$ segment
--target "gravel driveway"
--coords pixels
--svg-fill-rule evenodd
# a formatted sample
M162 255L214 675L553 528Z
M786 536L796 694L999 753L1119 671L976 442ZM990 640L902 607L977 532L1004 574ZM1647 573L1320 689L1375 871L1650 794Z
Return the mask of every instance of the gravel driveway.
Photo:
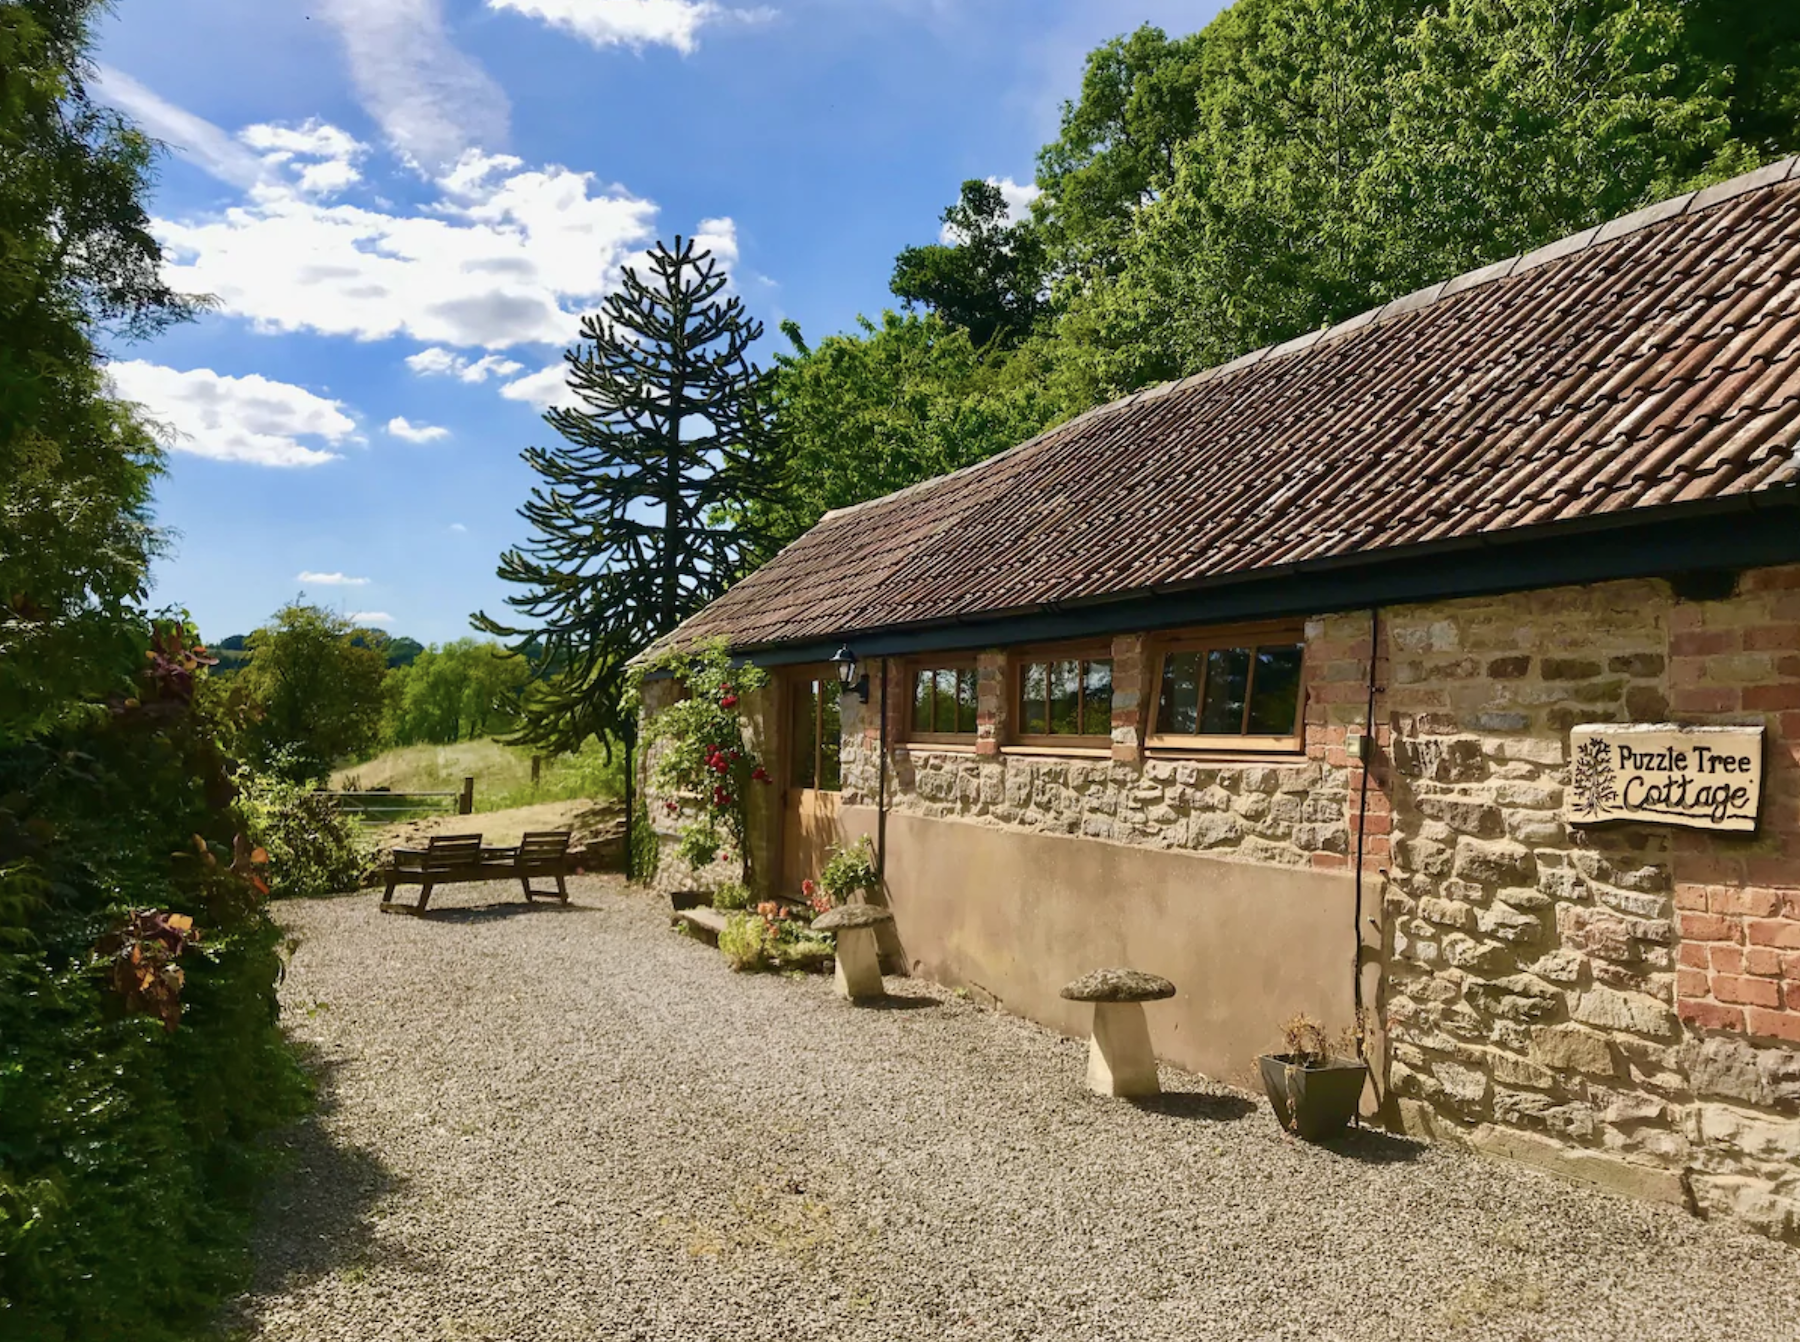
M573 905L525 908L505 885L452 887L436 895L430 920L378 916L374 894L282 905L281 916L301 941L283 993L292 1030L314 1051L322 1080L318 1115L288 1134L296 1165L271 1195L259 1235L259 1278L231 1321L244 1337L334 1339L851 1339L914 1340L1359 1338L1782 1339L1800 1337L1800 1252L1736 1229L1575 1187L1533 1172L1367 1132L1324 1150L1282 1136L1261 1101L1165 1068L1163 1100L1145 1108L1091 1096L1083 1087L1084 1046L912 980L891 979L888 1007L855 1009L832 995L830 980L733 976L714 950L670 932L665 907L601 877L572 881Z

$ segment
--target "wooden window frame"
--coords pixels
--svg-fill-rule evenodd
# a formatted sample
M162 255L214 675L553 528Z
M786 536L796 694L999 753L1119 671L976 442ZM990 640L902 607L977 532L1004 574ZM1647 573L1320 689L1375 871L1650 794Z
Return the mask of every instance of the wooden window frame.
M972 748L979 732L979 668L975 656L957 656L912 658L905 661L902 684L905 697L904 743L914 745L966 747ZM914 726L916 682L919 672L944 670L970 673L975 679L977 702L977 727L967 732L920 732ZM934 720L936 691L934 686Z
M1147 660L1152 673L1145 694L1144 742L1146 750L1272 756L1302 754L1304 749L1307 666L1303 621L1230 625L1155 636L1151 642L1152 655ZM1157 731L1166 661L1170 654L1237 648L1279 645L1298 645L1302 651L1299 691L1296 697L1296 722L1292 735L1205 734L1201 735L1163 734ZM1245 697L1245 723L1254 697L1254 654ZM1205 704L1205 686L1202 682L1199 703Z
M842 740L841 717L840 724L838 768L839 780L837 789L825 788L820 785L823 774L824 753L823 713L825 702L823 687L826 683L837 684L834 672L822 671L817 675L787 679L783 694L786 706L788 746L784 753L786 757L786 790L816 792L837 795L843 791ZM795 768L795 750L798 713L797 692L803 685L820 685L820 692L811 695L812 707L813 783L809 786L798 781Z
M1028 666L1059 661L1114 661L1111 641L1083 641L1029 647L1008 652L1007 694L1012 717L1008 745L1036 750L1109 751L1112 743L1110 723L1106 734L1080 733L1027 733L1023 731L1023 677ZM1077 712L1079 721L1085 711L1085 679L1083 675ZM1046 702L1046 724L1050 720ZM1118 688L1115 677L1114 693Z

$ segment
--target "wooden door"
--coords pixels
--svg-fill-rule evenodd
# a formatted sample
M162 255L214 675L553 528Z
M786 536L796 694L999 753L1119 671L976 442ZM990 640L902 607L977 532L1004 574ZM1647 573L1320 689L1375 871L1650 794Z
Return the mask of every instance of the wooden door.
M816 879L832 848L842 842L837 809L841 787L839 686L833 666L792 670L784 678L787 750L784 785L783 882L786 891L797 894L803 880Z

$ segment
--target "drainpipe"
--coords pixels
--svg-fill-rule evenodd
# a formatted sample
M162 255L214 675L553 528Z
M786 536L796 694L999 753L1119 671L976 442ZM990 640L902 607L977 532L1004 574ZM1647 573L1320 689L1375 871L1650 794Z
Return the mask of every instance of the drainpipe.
M880 687L880 715L878 729L878 786L877 809L876 871L878 878L885 880L888 750L888 675L890 658L884 656L881 660Z
M1361 751L1362 774L1359 792L1356 848L1354 864L1353 962L1353 998L1355 1006L1358 1050L1366 1062L1363 986L1362 979L1362 913L1364 898L1364 843L1367 815L1369 780L1373 765L1376 745L1374 729L1377 689L1379 608L1370 609L1370 641L1364 738Z

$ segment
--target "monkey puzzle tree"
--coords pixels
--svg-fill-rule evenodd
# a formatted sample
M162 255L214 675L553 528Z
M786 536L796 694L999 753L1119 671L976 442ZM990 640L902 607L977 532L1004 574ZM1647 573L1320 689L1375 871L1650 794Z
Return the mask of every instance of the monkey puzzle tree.
M723 591L766 544L757 516L774 491L777 475L768 431L764 374L746 355L763 331L736 296L723 296L729 279L712 254L677 236L673 249L660 242L648 255L647 274L626 267L621 288L581 324L583 343L565 355L576 407L550 409L544 418L566 441L552 449L528 448L522 456L542 478L521 510L533 538L502 555L498 575L523 590L505 600L520 615L508 621L477 613L474 624L531 652L539 674L525 693L523 721L514 739L550 750L572 750L591 735L632 741L633 725L621 708L626 660Z

